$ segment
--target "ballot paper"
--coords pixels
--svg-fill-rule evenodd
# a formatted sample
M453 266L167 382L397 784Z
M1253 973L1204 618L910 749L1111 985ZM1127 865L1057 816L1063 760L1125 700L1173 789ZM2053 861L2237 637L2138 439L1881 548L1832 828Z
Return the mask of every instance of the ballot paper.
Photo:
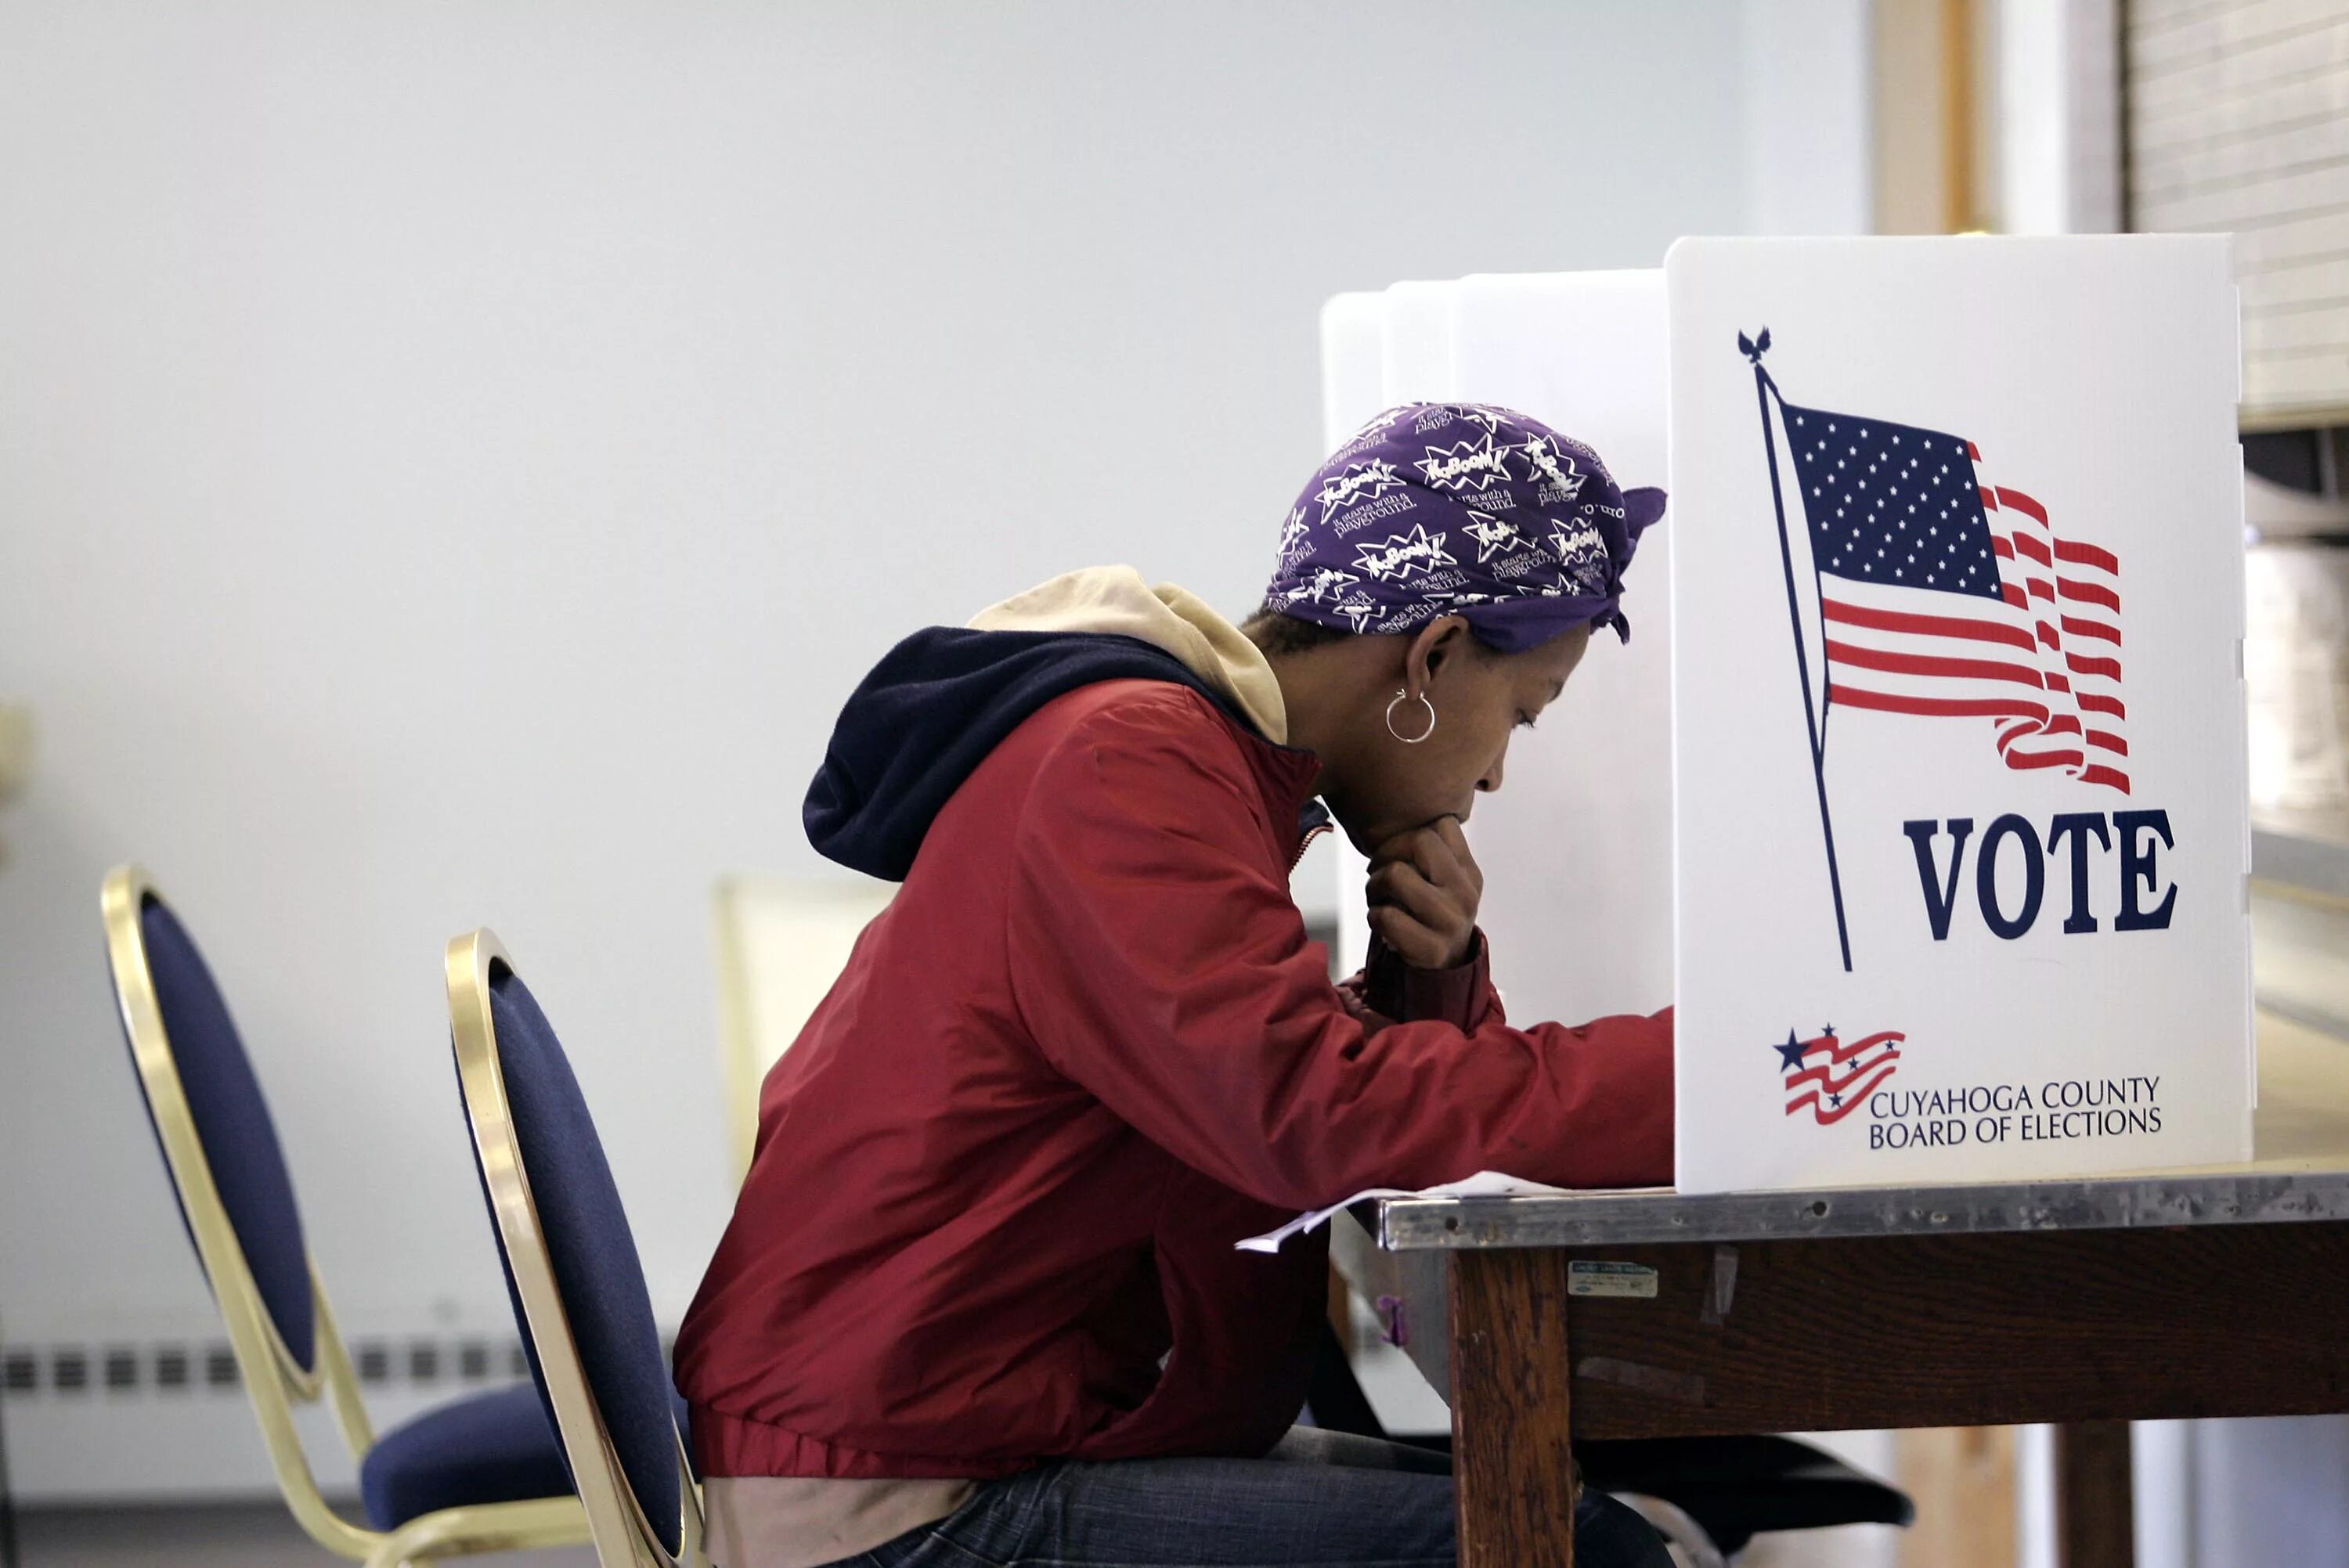
M1365 1201L1381 1198L1420 1197L1423 1198L1499 1197L1558 1194L1568 1190L1522 1180L1497 1172L1482 1171L1459 1181L1417 1191L1393 1188L1367 1189L1337 1204L1303 1213L1273 1231L1237 1243L1237 1250L1262 1253L1275 1253L1291 1237L1320 1226L1340 1211Z

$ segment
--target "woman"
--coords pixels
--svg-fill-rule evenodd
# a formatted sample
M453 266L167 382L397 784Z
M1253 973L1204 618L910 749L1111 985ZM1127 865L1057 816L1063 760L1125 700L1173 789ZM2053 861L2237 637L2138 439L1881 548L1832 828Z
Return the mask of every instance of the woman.
M1519 414L1475 405L1413 405L1386 413L1329 459L1290 513L1268 595L1244 630L1127 569L1081 572L897 646L850 697L804 810L812 841L837 861L905 884L763 1088L759 1145L735 1214L678 1336L677 1358L722 1568L1037 1563L1115 1564L1451 1563L1454 1501L1440 1459L1293 1433L1326 1291L1326 1241L1300 1237L1276 1256L1236 1252L1235 1242L1371 1185L1420 1187L1489 1168L1561 1185L1658 1183L1671 1175L1671 1015L1516 1028L1504 1022L1475 920L1483 879L1461 830L1479 792L1500 788L1509 737L1557 697L1599 626L1627 635L1620 575L1662 495L1619 489L1595 454ZM1331 815L1371 861L1371 963L1341 989L1288 896L1288 871ZM1576 1526L1590 1568L1664 1563L1654 1536L1619 1504L1590 1496Z

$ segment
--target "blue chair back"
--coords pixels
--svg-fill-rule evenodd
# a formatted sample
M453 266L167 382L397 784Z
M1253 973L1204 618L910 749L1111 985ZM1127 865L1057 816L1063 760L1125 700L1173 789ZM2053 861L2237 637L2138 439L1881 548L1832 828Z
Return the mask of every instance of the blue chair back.
M459 1398L377 1438L329 1304L312 1272L289 1175L269 1111L216 981L187 932L140 868L124 864L107 873L99 898L115 997L143 1099L186 1228L213 1295L280 1491L295 1522L315 1543L339 1558L379 1563L578 1543L589 1522L581 1501L564 1495L556 1435L533 1390L511 1389ZM302 1407L328 1405L358 1477L369 1523L354 1520L322 1492L299 1420Z
M531 993L500 952L485 951L460 961L461 945L495 940L483 934L450 944L450 984L460 1081L521 1327L547 1412L564 1436L567 1460L595 1527L598 1488L592 1460L607 1454L655 1541L674 1559L684 1550L682 1522L688 1502L671 1384L638 1253L592 1115L554 1031ZM492 1076L468 1061L469 1019L478 1017L477 976L485 979ZM559 1391L575 1376L592 1404L586 1414L601 1431L583 1432L566 1416ZM528 1283L541 1265L550 1275L559 1313L543 1315L533 1308ZM598 1549L614 1561L599 1529ZM503 1109L482 1102L502 1093Z
M312 1277L292 1182L266 1102L229 1010L208 965L180 920L150 889L139 894L137 954L127 974L123 944L109 944L127 1042L130 1046L150 1124L170 1171L171 1153L161 1136L147 1067L140 1065L129 1010L129 987L150 990L173 1068L213 1187L277 1336L294 1364L306 1374L316 1367L316 1339ZM194 1234L182 1173L171 1169L175 1194L192 1243Z

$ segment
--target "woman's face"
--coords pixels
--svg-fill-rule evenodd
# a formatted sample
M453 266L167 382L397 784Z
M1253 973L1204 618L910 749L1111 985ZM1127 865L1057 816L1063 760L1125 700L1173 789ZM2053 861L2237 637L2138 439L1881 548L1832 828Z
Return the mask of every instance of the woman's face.
M1588 647L1589 629L1580 626L1523 653L1495 654L1476 644L1464 621L1447 617L1412 635L1397 682L1385 686L1376 700L1383 711L1398 683L1407 695L1392 707L1392 734L1382 711L1374 721L1355 725L1356 741L1342 758L1326 757L1322 796L1355 846L1367 855L1395 836L1452 815L1465 823L1478 794L1501 788L1509 742L1518 726L1529 727L1558 695ZM1431 706L1435 726L1424 741L1409 745L1395 737L1416 737L1427 730Z

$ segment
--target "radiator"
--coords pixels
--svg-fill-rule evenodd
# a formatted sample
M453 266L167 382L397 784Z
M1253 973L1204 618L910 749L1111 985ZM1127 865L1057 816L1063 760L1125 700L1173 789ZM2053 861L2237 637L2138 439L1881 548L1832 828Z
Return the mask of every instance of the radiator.
M88 1343L53 1340L0 1345L0 1421L13 1494L19 1504L243 1498L274 1495L274 1480L227 1340L163 1338L141 1342L115 1339ZM378 1434L443 1401L527 1378L525 1354L515 1337L436 1329L353 1336L347 1341L368 1413ZM330 1497L355 1497L357 1474L323 1403L298 1416L315 1471Z

